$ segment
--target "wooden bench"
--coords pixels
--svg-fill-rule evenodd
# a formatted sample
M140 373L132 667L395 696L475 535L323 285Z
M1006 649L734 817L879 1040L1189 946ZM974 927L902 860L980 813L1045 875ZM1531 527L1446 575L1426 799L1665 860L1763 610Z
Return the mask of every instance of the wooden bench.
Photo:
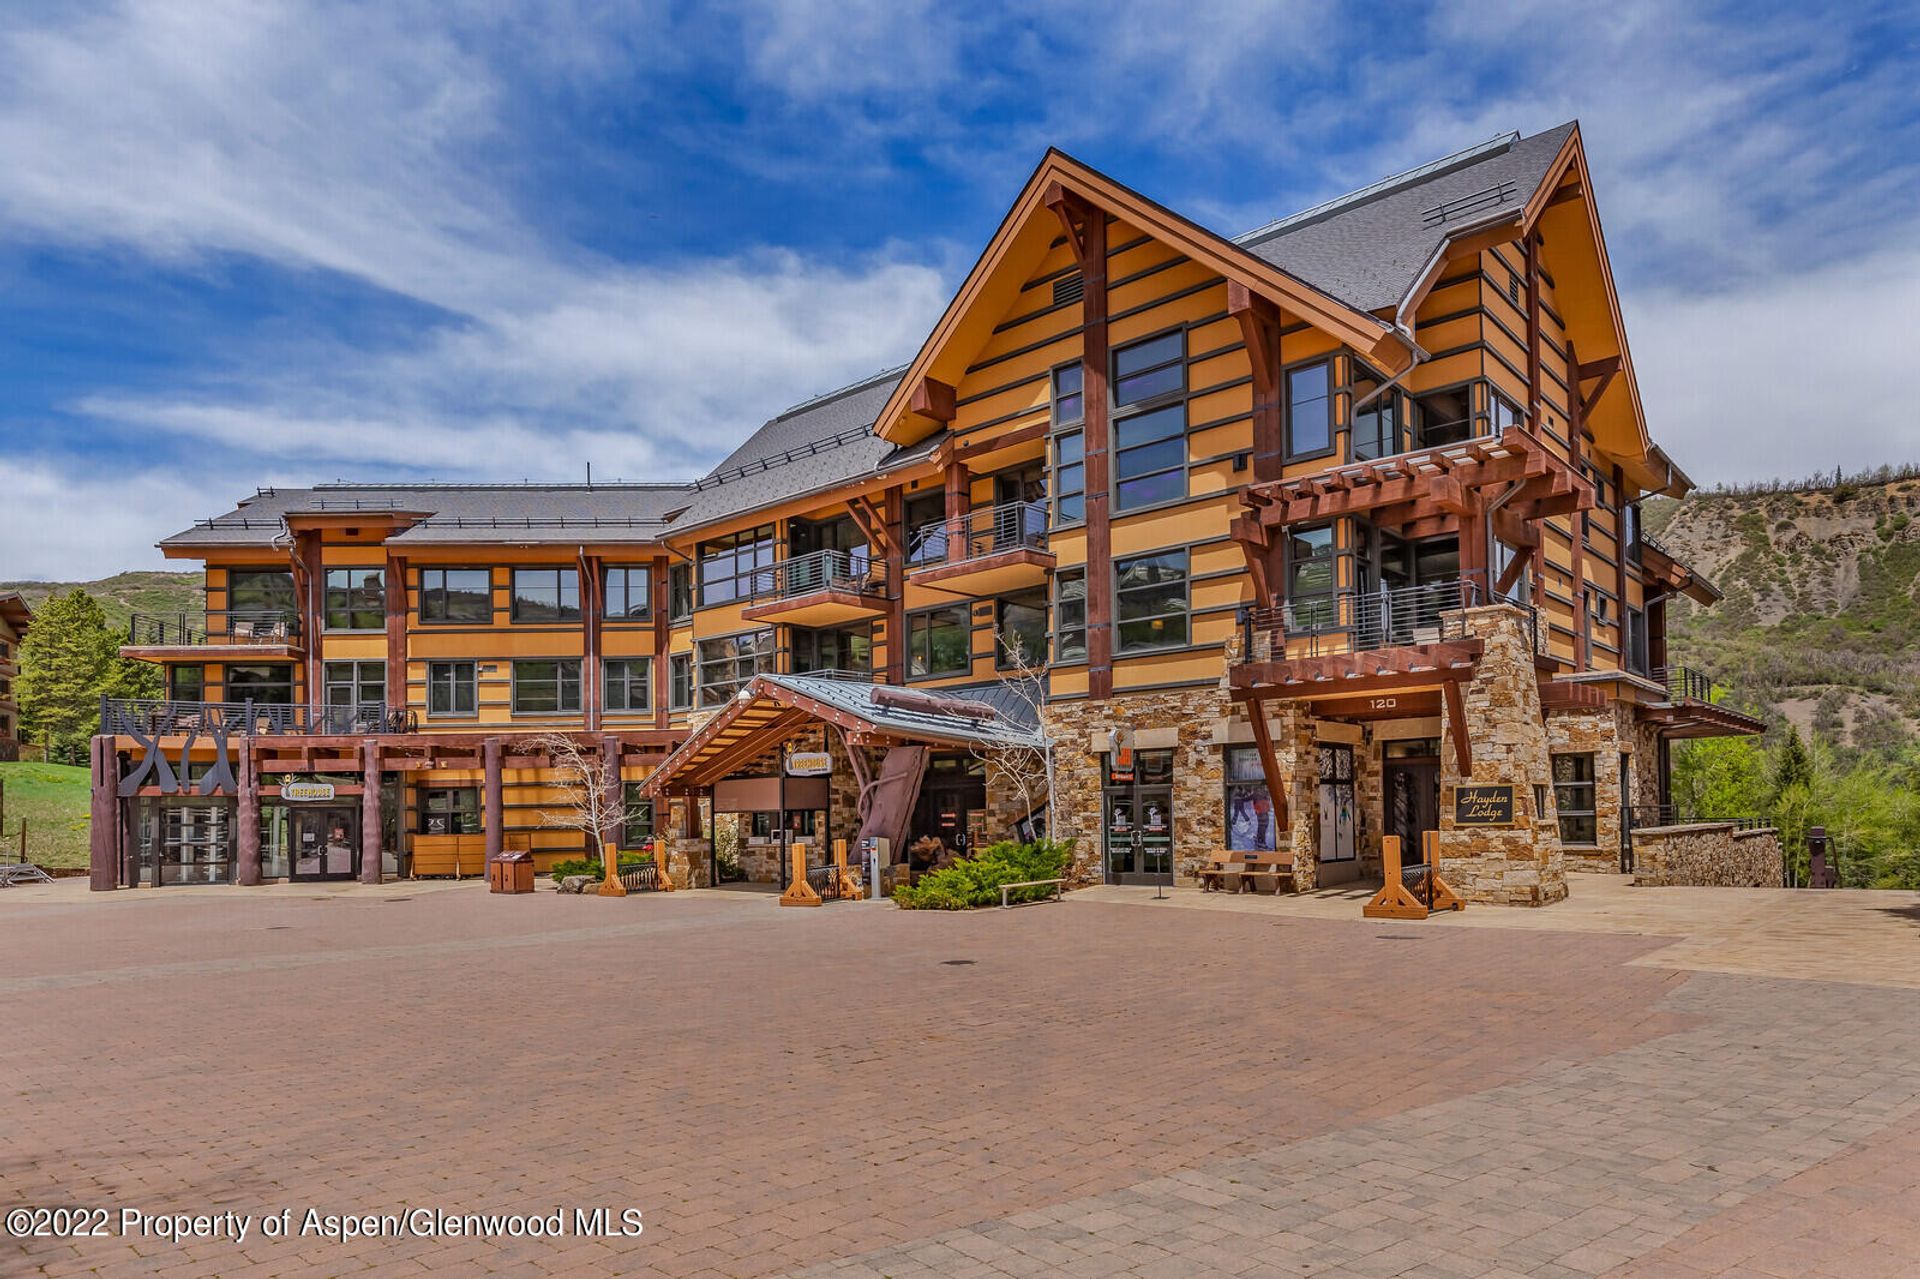
M1023 881L1000 885L1001 901L1001 908L1010 908L1009 894L1011 890L1018 888L1051 886L1053 890L1053 900L1061 900L1065 882L1065 878Z
M1269 875L1274 878L1273 894L1278 895L1283 884L1290 889L1294 886L1293 856L1291 852L1277 851L1235 851L1226 853L1199 873L1202 891L1257 891L1256 878Z

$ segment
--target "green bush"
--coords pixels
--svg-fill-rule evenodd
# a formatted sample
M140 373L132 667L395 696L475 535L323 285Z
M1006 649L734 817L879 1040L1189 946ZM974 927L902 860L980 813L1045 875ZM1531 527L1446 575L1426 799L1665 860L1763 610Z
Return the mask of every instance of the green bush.
M892 899L904 909L962 910L999 904L1002 884L1061 878L1069 861L1072 846L1070 842L1043 840L1027 844L1005 841L992 845L978 854L921 877L917 884L896 886ZM1052 892L1047 888L1014 889L1008 896L1011 901L1036 901Z
M551 878L557 884L569 876L586 875L598 880L604 877L603 863L598 859L577 858L556 862L550 869ZM617 865L622 872L643 865L650 864L653 860L650 855L623 852L619 856Z

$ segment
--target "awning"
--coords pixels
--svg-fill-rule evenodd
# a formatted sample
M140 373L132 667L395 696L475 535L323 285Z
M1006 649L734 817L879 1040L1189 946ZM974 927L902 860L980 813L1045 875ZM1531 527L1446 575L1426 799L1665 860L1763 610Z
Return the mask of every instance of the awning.
M820 723L840 729L851 746L929 745L962 748L1037 748L1044 742L1033 708L1036 701L1013 686L997 685L958 689L920 690L851 679L793 675L761 675L754 678L656 770L644 784L644 793L655 797L696 793L782 746L799 730Z

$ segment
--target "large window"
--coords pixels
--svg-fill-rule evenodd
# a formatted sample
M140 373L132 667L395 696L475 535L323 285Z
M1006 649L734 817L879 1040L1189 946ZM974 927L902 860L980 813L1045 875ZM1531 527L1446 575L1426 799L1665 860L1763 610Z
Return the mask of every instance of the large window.
M515 714L555 714L577 712L582 709L581 664L580 659L534 659L513 661L512 709Z
M702 543L699 549L699 581L700 603L705 606L752 598L770 591L773 585L772 567L775 561L775 542L773 526L768 525L728 537Z
M270 619L284 619L298 617L299 607L292 572L283 570L230 570L228 574L227 606L230 613L243 615L250 620L266 615Z
M515 623L548 623L578 621L580 616L578 569L570 568L517 568L513 570L511 616Z
M483 569L422 569L420 573L420 618L423 623L456 624L490 624L493 617L491 570Z
M1593 754L1555 754L1551 759L1555 790L1555 803L1559 821L1561 843L1577 845L1593 845L1597 843L1596 794Z
M1525 422L1522 413L1513 402L1496 392L1490 392L1491 433L1497 436L1507 429L1525 427ZM1604 503L1604 489L1600 497Z
M1087 661L1087 629L1086 574L1084 568L1056 572L1054 579L1055 601L1055 660L1063 663Z
M604 570L604 588L603 617L610 619L646 619L650 614L650 570L644 566L611 566Z
M651 659L647 658L606 659L603 666L604 678L603 707L609 711L644 712L651 708Z
M323 615L325 629L370 631L382 629L385 621L385 600L384 571L379 568L356 567L326 570Z
M913 677L927 677L965 673L970 669L971 647L969 606L963 604L919 613L908 617L908 674Z
M702 706L723 706L737 690L758 674L772 671L775 647L773 630L769 628L721 638L701 640L696 643L699 700Z
M1117 652L1127 652L1188 643L1189 634L1187 552L1179 550L1118 562L1115 566L1115 616L1117 624Z
M476 663L469 661L438 661L428 663L428 712L430 716L471 716L477 714L477 678Z
M324 704L330 707L359 707L383 705L385 701L385 662L377 660L361 661L327 662L324 667Z
M1045 662L1047 649L1047 605L1044 591L1037 590L996 600L996 666L1001 669L1039 666Z
M795 628L791 631L792 661L794 673L831 672L846 672L865 675L872 671L871 626L861 626L831 630L814 630Z
M1403 450L1397 409L1399 397L1396 391L1378 392L1385 379L1376 372L1355 359L1353 383L1353 401L1356 405L1369 394L1379 392L1375 399L1354 411L1351 429L1351 457L1356 460L1368 460L1390 456Z
M182 664L167 667L167 685L169 698L173 700L195 702L205 700L205 666L200 664Z
M1225 813L1228 849L1234 851L1272 851L1276 848L1277 824L1270 793L1255 746L1227 746L1225 750Z
M430 788L421 790L418 812L417 833L430 835L478 835L482 833L480 795L477 787Z
M258 665L228 665L225 671L226 699L230 702L252 701L259 704L290 705L294 703L294 666L287 664L262 664Z
M621 825L621 846L625 849L637 849L652 839L655 831L653 801L642 795L642 782L624 782L623 787L623 815Z
M1287 456L1292 459L1322 456L1332 452L1332 407L1329 365L1325 361L1290 370L1286 375Z
M669 656L670 708L674 710L689 709L693 704L693 666L691 653L677 653Z
M1290 626L1299 629L1325 628L1338 623L1335 594L1337 553L1333 526L1291 530L1286 541L1287 576L1287 603L1291 612Z
M1116 349L1113 355L1114 510L1124 511L1184 498L1187 494L1186 464L1185 331L1176 331Z

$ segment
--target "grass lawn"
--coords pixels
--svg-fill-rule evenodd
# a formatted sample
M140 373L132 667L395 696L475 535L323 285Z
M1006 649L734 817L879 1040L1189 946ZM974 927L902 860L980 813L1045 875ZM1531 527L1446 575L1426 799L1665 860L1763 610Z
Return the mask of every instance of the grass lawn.
M89 771L86 767L22 762L0 762L0 783L4 784L4 821L0 823L0 856L10 860L17 856L19 827L24 818L28 827L27 859L51 867L86 867L89 863L90 796Z

